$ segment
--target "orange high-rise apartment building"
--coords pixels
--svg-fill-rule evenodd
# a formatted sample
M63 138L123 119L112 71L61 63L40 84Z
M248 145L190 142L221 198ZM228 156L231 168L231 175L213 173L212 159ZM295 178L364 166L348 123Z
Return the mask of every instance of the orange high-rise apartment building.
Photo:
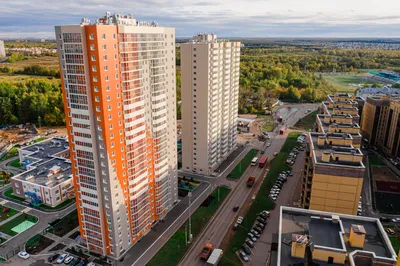
M153 224L163 218L177 200L176 110L175 57L175 29L159 27L156 23L139 23L131 15L125 16L119 14L111 15L107 12L106 16L92 23L84 18L79 25L55 27L60 64L71 159L81 236L86 240L88 249L110 257L118 258L143 236L148 232Z

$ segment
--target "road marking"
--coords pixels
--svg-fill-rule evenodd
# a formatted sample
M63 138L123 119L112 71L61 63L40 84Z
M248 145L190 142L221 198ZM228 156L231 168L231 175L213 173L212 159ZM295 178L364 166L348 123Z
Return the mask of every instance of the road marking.
M174 226L175 223L180 220L181 217L186 213L189 208L186 208L178 218L176 218L174 222L156 239L149 248L147 248L145 252L143 252L141 256L132 264L132 266L136 264L153 246L163 237L166 232L168 232L171 227ZM208 190L211 186L211 184L207 182L208 183L208 187L192 202L191 206Z
M8 201L7 200L3 200L0 204L3 205L5 205Z

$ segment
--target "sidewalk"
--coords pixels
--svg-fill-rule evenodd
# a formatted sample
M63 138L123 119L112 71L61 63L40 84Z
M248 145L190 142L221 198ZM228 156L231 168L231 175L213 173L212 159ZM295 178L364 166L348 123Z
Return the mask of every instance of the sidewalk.
M10 221L19 216L23 214L24 213L20 212L16 214L1 222L0 221L0 226Z

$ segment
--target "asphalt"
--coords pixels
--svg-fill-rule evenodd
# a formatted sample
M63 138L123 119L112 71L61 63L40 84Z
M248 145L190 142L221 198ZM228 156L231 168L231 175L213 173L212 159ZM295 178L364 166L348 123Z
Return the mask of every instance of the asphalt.
M250 167L244 173L241 178L237 183L223 205L219 209L202 233L195 241L182 260L179 265L183 266L190 265L204 265L199 256L203 246L207 243L212 243L214 247L218 248L227 232L231 230L237 215L238 214L232 211L234 206L242 207L252 190L246 186L246 182L249 176L254 176L259 179L262 169L257 166ZM279 211L273 211L271 215L272 225L270 221L266 230L253 251L249 265L265 265L270 248L271 238L272 232L277 232L279 219ZM283 205L291 204L294 193L301 175L301 169L304 163L304 153L299 155L293 168L293 175L284 186L277 200L277 206L275 210L279 210L278 206ZM309 109L313 111L317 109L317 105L311 104L305 105L295 105L296 107L287 108L287 106L281 107L276 112L283 115L283 123L291 128L298 120L306 115L305 111ZM287 137L288 131L283 135L278 135L279 126L270 135L271 139L265 142L270 142L271 146L267 148L263 143L255 140L250 141L250 145L265 150L265 155L272 159L274 151L279 152ZM268 239L262 239L267 237L268 234Z

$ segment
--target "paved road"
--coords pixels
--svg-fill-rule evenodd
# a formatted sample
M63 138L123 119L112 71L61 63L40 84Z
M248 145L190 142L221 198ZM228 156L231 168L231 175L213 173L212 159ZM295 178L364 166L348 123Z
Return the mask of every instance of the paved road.
M232 224L236 218L236 214L231 210L235 206L242 206L246 200L251 191L246 187L245 182L249 176L255 176L258 178L262 170L258 167L249 167L243 175L236 188L232 191L223 206L221 206L217 212L198 239L192 245L179 265L185 266L188 265L200 265L204 264L199 257L202 247L207 243L212 243L216 248L220 245L225 235L231 228ZM282 201L292 201L292 196L296 189L302 168L304 163L304 154L299 155L293 168L293 175L284 187L280 196L277 200L277 205L282 205ZM278 108L278 113L285 113L284 122L288 127L292 127L298 120L306 115L305 111L309 109L315 111L319 105L311 104L305 105L296 105L295 108L285 106ZM288 132L283 135L277 135L279 127L269 134L272 139L265 142L271 142L271 147L266 148L264 143L255 140L250 141L250 145L265 150L265 155L271 158L276 150L279 152L286 139ZM252 265L264 265L266 261L268 253L266 252L265 247L256 247L256 250L261 250L260 255L255 257L254 261L262 263ZM276 214L271 216L272 219L277 216L275 223L270 230L276 232L277 230L277 221L280 219L278 210ZM268 233L264 233L266 236Z
M4 161L0 162L0 170L4 170L9 172L15 175L19 174L25 171L25 170L20 169L12 167L13 166L6 165L13 161L19 158L18 157L18 156L14 157L13 157Z
M293 176L288 178L288 180L283 187L276 201L275 209L270 212L270 217L267 225L263 233L256 243L255 249L252 250L253 254L250 256L251 260L247 265L265 265L271 246L272 234L278 232L279 222L279 214L280 206L287 206L292 205L292 198L295 191L297 187L298 182L301 177L301 172L304 165L304 152L302 152L297 156L296 163L292 167Z
M263 169L256 166L250 166L243 174L240 180L229 196L200 236L191 247L182 260L179 265L185 266L188 265L204 265L204 262L200 260L199 255L203 246L207 243L211 243L217 248L221 243L228 230L232 230L232 225L237 217L238 214L232 211L234 206L242 206L245 202L252 190L246 186L246 182L249 176L253 176L259 179ZM274 152L280 150L287 137L287 134L283 135L273 135L274 140L271 142L271 146L265 149L265 155L271 158Z

